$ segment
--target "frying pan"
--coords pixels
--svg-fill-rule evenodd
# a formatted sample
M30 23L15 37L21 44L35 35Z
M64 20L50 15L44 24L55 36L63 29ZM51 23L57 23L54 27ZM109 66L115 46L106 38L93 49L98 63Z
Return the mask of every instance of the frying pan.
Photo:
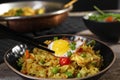
M14 2L4 3L0 4L0 15L4 13L13 8L22 8L28 6L26 7L30 7L34 9L41 9L39 8L44 7L46 11L45 13L41 15L27 16L0 16L0 23L13 30L17 32L29 32L40 31L42 30L56 27L64 21L68 16L69 11L72 10L72 5L68 7L64 8L64 5L66 4L58 2L44 1L16 1L18 2Z

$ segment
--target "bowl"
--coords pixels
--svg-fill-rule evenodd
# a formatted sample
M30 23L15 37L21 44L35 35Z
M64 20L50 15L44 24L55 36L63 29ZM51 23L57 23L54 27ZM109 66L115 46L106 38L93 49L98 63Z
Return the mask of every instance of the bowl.
M100 21L90 20L89 17L94 15L99 14L99 13L95 11L96 12L91 12L82 17L84 23L89 30L98 37L102 40L107 41L113 42L117 42L119 40L120 36L120 30L119 32L120 26L120 22L118 21L106 21L108 22L104 21ZM104 11L106 13L119 14L119 11L115 10L109 10L107 11L108 10Z
M107 45L101 41L94 39L84 36L75 35L69 34L56 34L54 35L47 35L41 36L35 39L41 40L39 41L44 42L46 40L50 40L56 37L61 38L67 38L71 40L75 39L75 38L79 37L83 40L86 40L88 42L92 40L95 40L96 42L95 47L94 45L94 50L100 50L100 54L103 58L103 65L101 67L100 72L96 73L95 75L89 76L82 78L75 78L61 79L57 79L43 78L39 78L26 75L20 72L19 68L17 64L18 59L22 56L23 56L26 49L32 50L31 49L35 47L29 44L27 44L21 43L21 42L7 51L4 56L4 60L7 66L14 72L20 76L26 79L40 80L44 80L42 79L47 80L96 80L100 78L106 71L110 69L110 67L114 64L116 57L112 50Z
M0 16L0 23L7 26L9 28L17 32L29 32L40 31L46 29L48 29L56 27L64 21L68 16L69 11L72 10L72 6L70 6L66 8L64 8L64 3L57 2L47 1L16 1L18 2L14 2L4 3L0 4L0 15L1 15L9 10L14 8L18 8L29 7L35 10L37 9L44 8L45 8L45 13L39 15L23 16Z

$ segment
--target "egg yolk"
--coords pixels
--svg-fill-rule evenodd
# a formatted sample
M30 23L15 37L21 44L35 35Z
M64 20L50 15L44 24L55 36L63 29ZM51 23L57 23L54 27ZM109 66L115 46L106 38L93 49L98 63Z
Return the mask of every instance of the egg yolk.
M54 52L55 50L55 55L61 56L65 54L69 49L69 42L65 40L59 39L60 40L56 40L53 42L52 49Z

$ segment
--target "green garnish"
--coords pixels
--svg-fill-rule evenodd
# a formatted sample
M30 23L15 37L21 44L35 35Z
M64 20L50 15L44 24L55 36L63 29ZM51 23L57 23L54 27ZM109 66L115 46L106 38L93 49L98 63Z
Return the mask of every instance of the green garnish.
M21 16L23 14L23 10L22 9L18 9L16 12L15 16Z
M76 46L76 43L75 42L71 42L70 44L70 48L73 50L75 50Z
M81 53L80 56L84 58L86 57L86 53Z
M104 15L105 13L96 6L93 7L101 14Z
M19 58L17 62L17 65L20 67L22 67L22 65L24 62L22 58Z
M90 40L92 41L87 42L87 46L93 46L97 43L96 42L95 40Z
M46 62L44 60L40 60L40 63L43 64Z
M72 54L72 52L70 50L68 53L67 51L67 55L69 58Z
M119 21L120 21L120 14L118 13L104 12L96 6L93 6L94 8L98 13L99 14L94 14L90 16L89 15L89 20L91 20L101 22L106 22L106 19L110 17L114 18L113 19L112 21L116 21L114 22Z
M97 62L92 62L91 64L94 66L98 65L97 64Z

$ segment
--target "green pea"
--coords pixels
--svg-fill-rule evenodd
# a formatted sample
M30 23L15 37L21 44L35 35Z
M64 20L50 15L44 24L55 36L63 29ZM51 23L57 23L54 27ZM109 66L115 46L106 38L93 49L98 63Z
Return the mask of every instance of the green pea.
M77 78L81 78L81 73L78 73L77 76Z
M73 76L74 75L70 72L66 72L65 74L69 77L67 78L72 78Z
M58 67L53 67L52 69L52 73L56 74L56 72L57 74L59 70Z

